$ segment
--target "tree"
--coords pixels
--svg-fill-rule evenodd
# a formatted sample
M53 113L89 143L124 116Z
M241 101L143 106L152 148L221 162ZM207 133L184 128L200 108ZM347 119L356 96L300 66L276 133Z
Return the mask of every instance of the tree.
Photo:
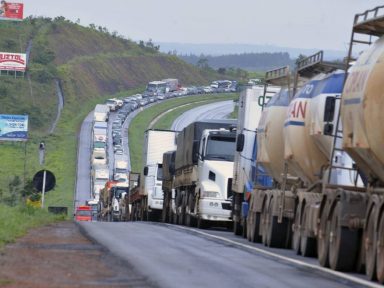
M209 67L208 63L208 59L206 58L200 58L197 63L197 66L202 69L205 69Z
M222 67L221 67L219 68L218 68L217 72L220 74L224 75L225 73L226 75L226 68Z

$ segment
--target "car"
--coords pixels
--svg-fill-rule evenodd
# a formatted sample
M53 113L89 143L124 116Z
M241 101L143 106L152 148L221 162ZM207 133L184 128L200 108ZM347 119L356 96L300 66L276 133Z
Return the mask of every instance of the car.
M121 145L122 143L122 139L120 138L115 138L117 139L113 139L113 145Z
M116 144L116 146L115 144L113 148L115 152L117 150L119 149L123 149L122 148L121 144Z
M155 97L157 98L155 99L160 100L164 100L165 99L165 95L163 94L161 94Z
M119 148L120 149L117 149L114 151L115 155L123 155L123 149Z

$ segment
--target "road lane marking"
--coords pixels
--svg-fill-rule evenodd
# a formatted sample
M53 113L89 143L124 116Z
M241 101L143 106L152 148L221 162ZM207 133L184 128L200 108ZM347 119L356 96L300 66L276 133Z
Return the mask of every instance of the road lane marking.
M192 231L195 233L219 240L242 247L248 249L252 250L265 255L297 265L302 267L309 268L315 270L338 277L363 286L373 288L383 288L383 286L379 284L350 275L337 271L332 270L324 267L315 265L281 255L252 246L234 241L223 237L209 234L198 230L180 226L176 226L178 229L182 229L188 231ZM172 227L175 227L173 224Z

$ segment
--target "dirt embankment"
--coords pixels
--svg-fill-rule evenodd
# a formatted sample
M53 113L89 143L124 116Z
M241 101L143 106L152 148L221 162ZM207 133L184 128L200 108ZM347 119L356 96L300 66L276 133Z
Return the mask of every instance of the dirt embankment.
M15 243L7 246L1 253L0 260L0 287L24 287L37 288L62 287L155 287L150 282L136 271L129 264L119 260L103 248L84 237L75 223L71 222L63 222L33 230L24 237L20 239Z

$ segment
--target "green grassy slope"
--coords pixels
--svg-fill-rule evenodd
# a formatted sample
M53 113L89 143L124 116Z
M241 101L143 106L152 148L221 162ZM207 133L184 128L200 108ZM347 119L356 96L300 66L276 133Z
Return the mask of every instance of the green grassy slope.
M174 56L159 53L154 49L141 46L132 41L125 39L98 27L84 27L70 22L61 17L53 19L29 18L17 23L0 23L0 51L9 52L25 52L29 43L33 43L26 77L0 76L0 114L29 114L29 140L25 146L21 143L0 143L0 201L15 204L19 203L21 198L14 200L12 194L21 194L25 183L31 180L34 174L42 168L38 162L38 143L43 140L46 142L46 162L44 168L50 170L56 175L57 185L47 196L47 205L72 206L76 167L77 134L82 121L95 105L114 95L127 96L142 91L148 81L166 78L179 78L183 85L198 84L205 84L220 77L211 71L202 71L183 62ZM61 118L54 133L50 135L46 134L56 116L57 106L57 98L55 84L56 79L61 82L64 92L64 107ZM10 181L15 185L9 186Z

